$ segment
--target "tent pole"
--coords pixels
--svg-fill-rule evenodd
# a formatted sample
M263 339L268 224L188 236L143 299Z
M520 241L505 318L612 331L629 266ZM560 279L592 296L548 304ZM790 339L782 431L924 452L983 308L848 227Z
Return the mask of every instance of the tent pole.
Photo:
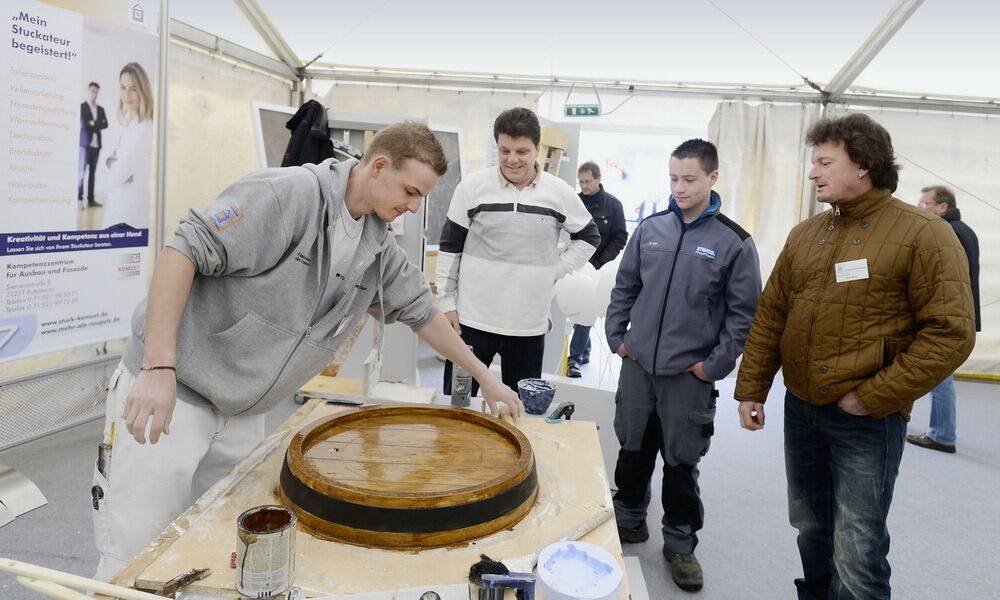
M888 13L860 47L849 60L834 76L829 83L825 92L830 100L837 101L849 87L921 5L924 0L898 0Z
M155 255L158 256L165 246L166 191L167 141L167 96L171 22L169 16L169 0L160 0L159 39L159 57L160 61L157 77L157 99L158 109L156 113L158 117L157 126L157 154L156 211L156 238Z

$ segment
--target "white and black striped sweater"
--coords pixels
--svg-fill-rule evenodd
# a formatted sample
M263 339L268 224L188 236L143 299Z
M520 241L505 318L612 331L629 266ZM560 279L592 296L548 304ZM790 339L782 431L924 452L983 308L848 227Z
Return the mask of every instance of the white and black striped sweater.
M540 172L532 183L520 190L504 178L498 167L489 167L466 176L455 190L442 232L437 264L438 306L444 312L457 310L461 324L501 335L531 336L544 334L548 327L549 308L554 284L559 278L582 267L594 252L600 241L600 234L584 204L569 185L551 174ZM570 242L560 249L559 241L562 230L568 234Z

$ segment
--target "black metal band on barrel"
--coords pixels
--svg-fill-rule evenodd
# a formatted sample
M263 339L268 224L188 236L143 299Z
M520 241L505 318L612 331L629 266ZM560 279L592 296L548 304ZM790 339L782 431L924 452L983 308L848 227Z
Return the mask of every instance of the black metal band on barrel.
M492 497L469 503L447 507L425 508L391 508L359 504L323 495L305 485L292 474L286 462L282 468L280 478L282 488L285 494L295 505L317 517L332 523L361 530L396 533L430 533L464 528L490 521L517 508L530 498L536 487L537 477L534 464L527 477L516 485Z

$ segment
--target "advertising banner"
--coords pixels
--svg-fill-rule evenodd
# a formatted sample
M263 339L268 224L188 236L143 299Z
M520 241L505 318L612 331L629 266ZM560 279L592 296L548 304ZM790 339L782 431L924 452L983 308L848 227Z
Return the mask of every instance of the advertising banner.
M3 3L0 15L6 26L0 57L0 134L3 138L0 216L0 362L129 335L129 316L145 293L149 252L149 229L154 206L155 120L157 113L155 85L159 63L158 0L91 0L87 2L15 0Z

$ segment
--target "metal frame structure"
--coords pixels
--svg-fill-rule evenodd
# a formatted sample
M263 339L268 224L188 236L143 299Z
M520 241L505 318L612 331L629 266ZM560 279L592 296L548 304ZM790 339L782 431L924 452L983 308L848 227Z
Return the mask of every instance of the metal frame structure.
M899 0L861 46L841 69L837 72L824 90L830 100L837 100L849 87L921 5L924 0Z
M165 196L166 192L166 153L168 92L167 88L168 80L170 38L169 33L170 21L168 11L168 0L161 0L158 29L159 35L159 54L160 62L157 74L157 105L161 108L157 113L157 175L156 188L157 192L156 211L156 252L162 251L165 244L165 229L164 225L166 210Z
M281 61L293 71L299 73L302 66L301 61L255 0L233 0L244 13L248 19L270 48Z
M310 62L306 65L298 58L255 0L233 0L243 11L252 25L280 60L261 54L175 20L171 21L171 37L251 66L294 83L300 96L308 81L317 80L428 88L494 91L519 91L538 94L554 90L571 90L576 86L591 88L597 93L658 96L680 96L729 100L748 99L792 103L839 103L858 106L877 106L901 109L990 114L1000 113L1000 99L996 98L902 92L851 86L856 79L919 8L925 0L898 0L861 46L825 86L817 90L804 83L797 85L636 80L628 80L472 72L423 70L335 64L327 62Z
M994 114L1000 112L1000 99L911 93L865 88L851 88L853 93L830 94L818 92L805 85L794 86L668 81L613 80L580 78L546 78L509 74L486 74L451 72L434 72L325 64L306 69L304 74L312 79L360 83L376 83L388 85L458 89L521 91L539 93L561 89L568 90L574 86L594 87L601 92L655 96L682 96L698 98L717 98L721 100L756 99L765 101L795 103L840 103L859 106L877 106L902 109Z
M210 53L227 57L234 61L251 66L263 72L281 79L292 81L300 81L300 74L286 63L245 47L228 41L218 36L194 27L175 19L171 19L169 32L171 39L183 42L202 49Z

